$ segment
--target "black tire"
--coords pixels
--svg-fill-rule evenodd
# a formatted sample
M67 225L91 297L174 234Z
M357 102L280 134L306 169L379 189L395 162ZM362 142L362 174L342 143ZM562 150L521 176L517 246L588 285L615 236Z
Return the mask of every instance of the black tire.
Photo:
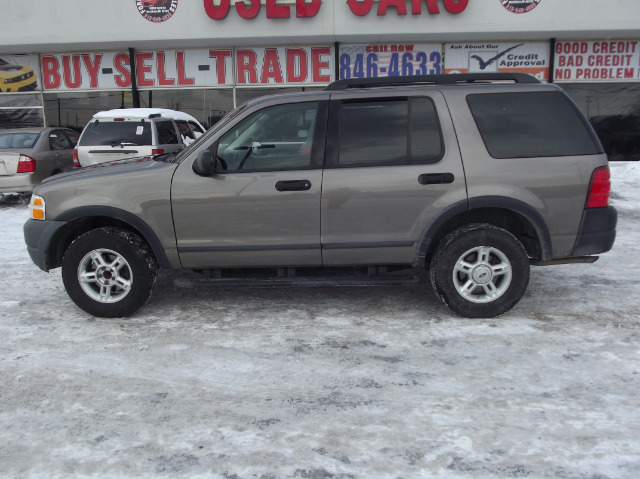
M454 231L447 236L439 243L431 264L430 276L433 288L438 297L455 313L464 317L475 318L490 318L505 313L515 306L523 296L529 281L530 264L526 251L518 239L506 230L487 224L473 224Z
M92 230L78 237L70 244L62 260L62 278L67 292L76 305L91 315L110 318L128 316L142 307L149 299L156 280L157 263L148 245L137 235L124 229L113 227L106 227Z

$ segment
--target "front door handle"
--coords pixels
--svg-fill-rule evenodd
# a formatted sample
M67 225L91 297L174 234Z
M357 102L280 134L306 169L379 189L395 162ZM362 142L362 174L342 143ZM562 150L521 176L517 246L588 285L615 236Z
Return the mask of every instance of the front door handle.
M275 185L276 190L281 192L286 191L303 191L310 190L311 186L311 182L308 180L292 180L290 181L278 181Z
M427 174L421 174L418 178L418 180L421 185L436 184L446 184L453 183L455 176L451 173L431 173Z

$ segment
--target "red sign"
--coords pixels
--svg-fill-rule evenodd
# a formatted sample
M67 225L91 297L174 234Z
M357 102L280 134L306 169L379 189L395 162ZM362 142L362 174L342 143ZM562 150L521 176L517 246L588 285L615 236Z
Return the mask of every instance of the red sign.
M220 0L219 5L214 5L213 0L204 0L204 7L206 12L209 17L215 20L219 20L223 19L228 15L230 8L230 0ZM257 17L261 9L261 4L260 0L247 0L246 2L235 2L235 8L239 16L246 19L252 19ZM296 0L296 5L295 9L297 17L311 17L317 14L321 5L321 0ZM282 5L276 4L276 0L266 0L266 12L267 18L289 18L291 15L291 9L289 5Z
M408 15L407 5L405 0L378 0L377 16L385 16L390 8L395 10L397 15ZM411 15L421 15L424 2L426 9L429 14L440 14L438 0L413 0L411 3ZM348 5L354 15L363 16L369 14L373 6L374 0L348 0ZM469 0L443 0L444 7L449 13L456 14L460 13L466 9Z
M147 51L135 52L136 85L141 88L204 87L214 87L238 85L306 85L327 84L333 81L334 65L334 51L332 46L293 46L289 47L261 47L249 48ZM128 53L121 52L51 54L41 56L42 83L45 90L73 90L130 88L132 83L132 70Z
M439 14L440 10L439 1L443 4L446 11L453 14L458 14L465 10L468 5L469 0L412 0L410 10L408 9L406 0L376 0L377 6L376 12L378 16L385 16L389 11L394 12L398 15L419 15L423 13L423 6L430 15ZM213 0L204 0L204 7L208 16L215 20L221 20L227 17L231 9L231 0L220 0L217 6ZM254 19L261 13L261 0L235 1L235 9L238 15L245 19ZM295 12L297 17L302 18L316 16L321 6L321 0L296 0ZM290 18L292 14L292 6L275 3L278 0L266 0L266 17L270 19L275 18ZM348 7L353 14L360 16L368 15L373 10L374 0L347 0Z

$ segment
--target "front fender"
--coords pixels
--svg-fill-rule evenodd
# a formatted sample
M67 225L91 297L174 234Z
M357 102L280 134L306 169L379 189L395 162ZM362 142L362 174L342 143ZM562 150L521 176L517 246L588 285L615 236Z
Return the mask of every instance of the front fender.
M91 221L96 218L107 218L117 220L130 226L137 231L150 246L159 264L162 268L173 268L164 246L155 231L141 218L127 211L118 208L107 206L82 206L64 212L57 216L52 222L59 223L68 224L75 221L84 220Z

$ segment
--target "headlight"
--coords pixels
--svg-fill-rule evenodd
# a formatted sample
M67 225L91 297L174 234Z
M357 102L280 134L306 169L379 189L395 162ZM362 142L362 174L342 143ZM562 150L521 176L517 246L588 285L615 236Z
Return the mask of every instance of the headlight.
M37 220L45 220L45 199L39 196L33 195L32 196L29 207L30 214L30 218Z

